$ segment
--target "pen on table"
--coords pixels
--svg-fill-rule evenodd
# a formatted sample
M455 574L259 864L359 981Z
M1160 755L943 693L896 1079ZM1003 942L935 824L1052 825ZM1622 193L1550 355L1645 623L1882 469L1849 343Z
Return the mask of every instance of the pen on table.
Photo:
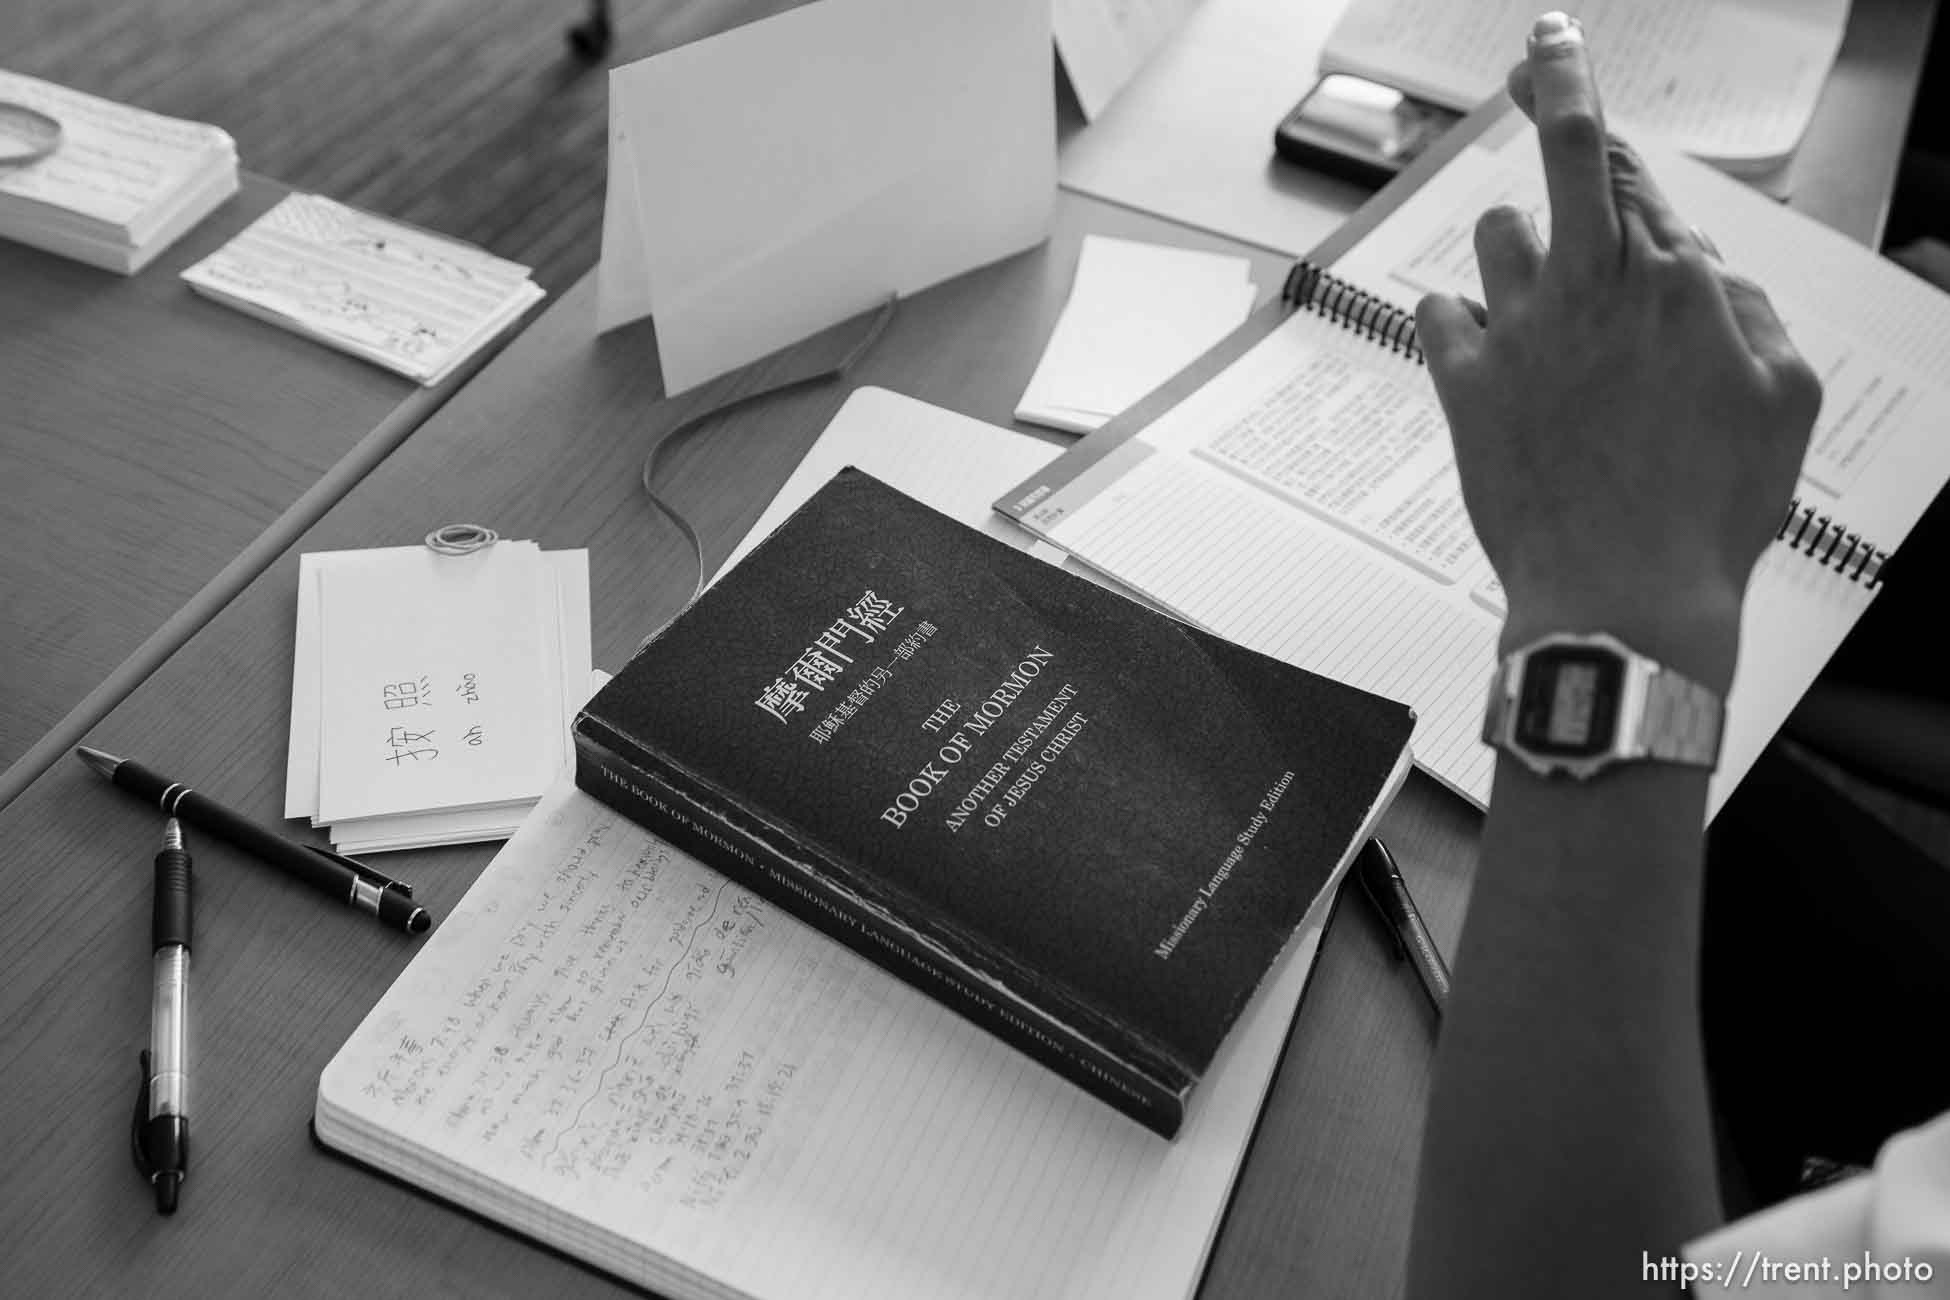
M1411 898L1393 857L1378 838L1371 838L1358 854L1356 870L1364 892L1389 925L1400 947L1412 962L1432 1006L1440 1014L1449 992L1450 978L1445 963Z
M158 804L164 812L219 837L308 884L378 918L384 924L418 935L431 926L429 913L413 902L411 886L387 877L355 859L317 846L296 843L260 826L186 786L168 780L137 763L85 746L76 746L76 753L88 766L120 789Z
M166 822L163 847L154 860L152 991L150 1046L140 1057L141 1084L132 1121L132 1148L137 1169L153 1184L159 1213L174 1214L188 1165L187 1052L187 989L191 942L192 885L190 856L185 848L180 824L173 815Z

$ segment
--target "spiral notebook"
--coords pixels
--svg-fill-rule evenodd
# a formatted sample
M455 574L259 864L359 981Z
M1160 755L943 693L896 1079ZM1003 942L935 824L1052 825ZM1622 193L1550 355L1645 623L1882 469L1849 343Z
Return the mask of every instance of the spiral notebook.
M1495 203L1525 207L1548 238L1548 208L1532 130L1501 96L1473 115L1289 275L1281 296L1195 365L995 503L1001 512L1190 621L1274 656L1411 704L1420 715L1412 749L1427 772L1481 806L1487 801L1494 756L1477 738L1504 607L1502 592L1475 537L1460 496L1448 433L1414 334L1413 303L1430 290L1480 296L1471 237L1476 216ZM1718 809L1874 597L1886 563L1950 474L1950 387L1950 299L1864 248L1641 134L1633 137L1677 209L1709 230L1732 268L1765 285L1798 347L1823 378L1827 394L1792 505L1752 577L1712 809Z

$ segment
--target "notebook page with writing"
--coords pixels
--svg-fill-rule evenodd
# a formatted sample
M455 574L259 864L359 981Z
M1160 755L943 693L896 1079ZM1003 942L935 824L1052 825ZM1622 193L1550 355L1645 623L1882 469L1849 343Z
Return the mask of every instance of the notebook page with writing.
M1798 349L1822 377L1825 395L1796 490L1798 501L1884 551L1896 550L1950 476L1950 314L1950 296L1827 227L1802 217L1649 136L1633 140L1675 209L1710 233L1729 268L1763 285ZM1336 273L1406 309L1431 289L1481 295L1468 236L1477 215L1492 202L1525 208L1548 237L1548 206L1533 132L1514 114L1463 152L1334 264ZM1778 543L1765 554L1750 582L1721 766L1713 781L1711 807L1718 809L1875 596L1872 585L1838 579L1834 571Z
M1486 802L1493 761L1476 739L1502 611L1501 593L1456 498L1446 430L1424 370L1311 312L1296 312L1245 356L1118 449L1100 487L1085 499L1059 499L1024 519L1078 559L1108 573L1189 621L1273 657L1410 704L1418 713L1411 747L1424 770L1478 804Z
M1616 115L1643 123L1693 153L1735 165L1765 165L1791 154L1805 131L1842 41L1849 5L1845 0L1587 0L1576 10L1601 58L1606 104ZM1539 8L1529 0L1355 0L1326 40L1320 69L1355 73L1459 110L1471 109L1501 84Z
M1434 389L1419 364L1318 315L1299 311L1193 394L1071 480L1020 517L1044 536L1213 630L1290 661L1408 701L1418 709L1417 758L1443 781L1480 803L1487 797L1491 755L1475 738L1502 610L1500 593L1463 516ZM1950 371L1950 305L1943 295L1846 240L1656 142L1639 142L1678 210L1706 216L1731 265L1768 287L1791 332L1823 375L1827 394L1798 490L1803 506L1885 551L1898 545L1950 474L1950 391L1928 376ZM1826 548L1813 557L1792 550L1791 539L1769 547L1751 582L1722 758L1710 795L1716 811L1873 598L1873 586ZM1430 289L1479 294L1470 231L1485 206L1504 201L1528 208L1548 230L1534 136L1514 112L1446 164L1334 263L1334 275L1406 311Z
M1222 1049L1177 1140L1166 1142L853 954L711 872L564 783L544 799L322 1073L315 1120L321 1142L676 1300L707 1296L844 1300L1191 1296L1301 990L1325 913L1317 907Z
M1930 502L1950 467L1950 450L1937 432L1946 426L1944 376L1950 376L1950 296L1863 247L1650 138L1632 140L1677 212L1710 234L1730 268L1764 287L1797 346L1822 377L1825 396L1798 492L1848 520L1886 548L1894 546ZM1475 218L1493 202L1525 208L1547 238L1549 213L1533 132L1513 114L1439 171L1383 223L1335 262L1334 273L1407 310L1428 290L1481 294L1470 241Z

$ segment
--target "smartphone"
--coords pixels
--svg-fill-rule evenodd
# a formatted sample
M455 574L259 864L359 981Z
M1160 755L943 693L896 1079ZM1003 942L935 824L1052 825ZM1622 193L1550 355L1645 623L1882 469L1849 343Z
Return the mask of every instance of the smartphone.
M1382 186L1462 117L1461 113L1419 100L1393 88L1344 73L1323 75L1278 125L1273 139L1279 157L1372 187Z

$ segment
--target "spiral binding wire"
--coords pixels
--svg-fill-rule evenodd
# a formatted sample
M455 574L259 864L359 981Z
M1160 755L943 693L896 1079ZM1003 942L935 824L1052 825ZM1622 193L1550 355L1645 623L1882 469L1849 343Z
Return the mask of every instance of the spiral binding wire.
M1793 549L1832 569L1847 580L1872 589L1881 585L1884 568L1892 553L1874 545L1830 516L1794 498L1790 500L1787 512L1777 532L1777 538Z
M1314 312L1421 365L1426 361L1417 336L1414 315L1336 276L1314 263L1302 259L1290 269L1280 296L1289 305Z
M1412 314L1336 276L1319 265L1302 259L1290 269L1282 290L1281 299L1294 308L1309 310L1420 364L1426 364ZM1883 569L1892 554L1797 498L1791 500L1776 536L1791 549L1805 555L1850 581L1871 589L1881 586Z

